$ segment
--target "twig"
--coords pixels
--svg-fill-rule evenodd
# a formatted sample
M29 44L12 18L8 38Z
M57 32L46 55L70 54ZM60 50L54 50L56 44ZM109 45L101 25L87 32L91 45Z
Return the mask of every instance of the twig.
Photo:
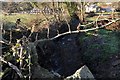
M35 22L32 26L30 36L29 34L28 39L31 37L35 29Z
M12 43L8 43L10 42L5 39L3 37L0 41L0 43L2 43L8 45L14 45Z
M48 25L47 30L48 30L47 33L47 37L49 40L49 37L50 29Z
M32 67L31 63L35 65L37 64L34 64L38 62L37 59L38 61L38 56L36 50L36 45L35 47L34 43L30 43L28 44L29 48L28 46L29 59L29 80L31 79L32 74L31 69L31 65ZM31 56L32 54L32 58ZM34 60L31 60L32 59Z
M97 22L101 15L101 14L96 18L95 23L96 21L96 27L98 27L98 26Z
M10 30L10 40L9 45L12 41L12 30Z
M20 52L20 69L22 69L23 63L23 59L22 61L23 57L23 47L21 45Z
M52 3L53 14L55 19L56 20L57 20L55 12L55 7L54 0L52 0L51 4Z
M39 40L38 39L38 33L36 33L36 36L35 41Z
M0 56L0 61L9 65L12 69L16 71L16 73L21 77L19 78L23 78L23 76L21 72L17 67L18 66L16 66L11 63L6 61Z
M29 52L29 58L28 56L29 60L29 80L31 79L31 56ZM30 52L31 52L31 51L30 50Z
M64 8L63 10L63 5L62 7L62 11L61 9L64 19L66 22L68 26L69 32L71 32L70 24L68 22L63 12Z

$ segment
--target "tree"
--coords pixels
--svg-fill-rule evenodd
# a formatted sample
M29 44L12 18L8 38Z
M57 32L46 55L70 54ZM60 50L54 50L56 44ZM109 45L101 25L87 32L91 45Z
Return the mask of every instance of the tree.
M68 11L70 16L71 16L76 12L77 8L77 3L73 2L65 2L65 3L67 6Z
M2 10L8 13L20 12L21 11L27 11L33 9L32 5L28 2L2 2Z

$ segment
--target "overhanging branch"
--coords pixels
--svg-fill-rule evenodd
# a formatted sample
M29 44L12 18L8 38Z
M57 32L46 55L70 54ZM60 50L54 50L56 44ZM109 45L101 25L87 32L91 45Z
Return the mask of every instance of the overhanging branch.
M113 23L120 20L120 19L115 19L117 20L114 20L106 24L101 26L101 27L92 28L83 30L79 30L78 32L78 30L69 32L70 31L60 34L57 35L57 36L47 39L41 39L34 42L36 46L39 42L46 41L48 41L53 40L59 37L70 34L74 34L82 32L86 32L95 30L100 29L112 24ZM93 23L93 22L92 21L92 23ZM85 26L86 26L86 25L85 24ZM87 26L88 26L88 25L87 24Z

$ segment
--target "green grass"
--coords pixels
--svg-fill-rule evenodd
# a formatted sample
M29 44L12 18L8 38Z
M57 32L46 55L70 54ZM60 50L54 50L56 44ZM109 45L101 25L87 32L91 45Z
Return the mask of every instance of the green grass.
M86 58L84 59L87 60L93 61L97 59L101 59L101 61L105 61L107 59L112 55L115 55L119 53L120 51L119 47L120 43L120 39L118 38L117 34L120 34L120 32L111 31L103 29L99 29L101 30L98 30L97 34L99 35L95 37L96 36L91 35L86 33L85 35L81 35L83 36L79 38L80 43L83 44L80 46L84 46L83 49L84 49L83 54ZM89 32L92 34L95 32Z
M120 40L119 39L118 36L116 36L116 32L115 31L106 31L106 30L103 31L103 30L99 31L100 33L99 33L103 38L105 43L104 46L107 46L105 48L108 48L108 49L105 49L106 53L110 53L111 55L112 53L118 53L119 50L119 46L118 45L120 43ZM103 32L103 33L100 32ZM103 33L105 33L103 34ZM118 33L119 34L119 33Z
M16 19L19 18L20 18L23 23L27 23L34 19L38 18L38 16L34 14L15 14L4 16L2 13L0 16L2 21L7 22L16 22Z
M34 22L38 23L35 21L41 21L39 22L47 20L44 18L46 17L41 14L18 14L6 15L6 16L2 14L0 14L0 21L5 24L3 25L8 28L15 26L16 21L19 17L20 18L22 23L21 24L21 25L27 27L25 28L30 28L32 26L33 22ZM47 15L46 16L48 19L52 19L53 17L53 15L49 16L51 15ZM42 24L42 23L41 22L41 24Z

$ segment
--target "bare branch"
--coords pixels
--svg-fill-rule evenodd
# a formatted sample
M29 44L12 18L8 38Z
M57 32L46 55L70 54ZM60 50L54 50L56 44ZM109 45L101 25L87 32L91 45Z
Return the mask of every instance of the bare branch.
M64 8L62 4L62 12L64 19L66 22L68 26L69 32L71 32L70 24L68 22L66 18L64 12Z
M23 76L21 72L17 67L18 66L16 66L11 63L6 61L0 56L0 61L7 64L13 69L17 72L16 73L21 77L19 78L23 78Z
M53 40L57 38L65 35L78 33L82 32L86 32L95 30L103 28L119 20L120 20L120 19L115 19L117 20L114 20L104 25L103 25L100 27L93 28L81 30L77 31L79 30L68 32L70 31L60 34L57 35L57 36L47 39L41 39L34 42L35 46L36 45L40 42L45 41ZM86 26L86 25L85 24L85 26Z
M12 45L12 43L9 43L9 41L3 38L1 40L0 38L0 43L2 43L8 45Z
M19 56L20 60L20 69L22 69L23 63L23 47L21 45L20 52L20 58Z
M35 39L37 42L38 38L38 33L36 33L36 37Z

